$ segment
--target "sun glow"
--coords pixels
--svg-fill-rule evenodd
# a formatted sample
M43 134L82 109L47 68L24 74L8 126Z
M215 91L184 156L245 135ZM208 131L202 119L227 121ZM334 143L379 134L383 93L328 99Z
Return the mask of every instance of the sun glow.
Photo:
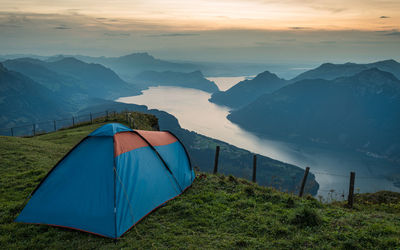
M252 0L248 1L242 0L194 0L188 1L166 0L116 0L112 1L76 0L62 0L56 1L44 0L38 1L8 0L1 0L2 13L17 13L69 15L73 17L86 16L96 19L99 23L112 26L116 29L125 29L127 25L134 26L146 26L150 27L159 26L169 27L173 29L187 30L234 29L305 30L313 29L324 30L371 30L398 29L400 22L399 16L400 10L400 1L354 0L328 0L324 1L302 0Z

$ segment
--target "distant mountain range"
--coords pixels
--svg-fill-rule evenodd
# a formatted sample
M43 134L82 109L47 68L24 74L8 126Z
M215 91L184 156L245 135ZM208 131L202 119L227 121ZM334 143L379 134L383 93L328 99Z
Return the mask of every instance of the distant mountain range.
M129 82L138 74L144 71L156 71L158 72L171 71L187 73L200 70L205 76L210 77L249 76L253 76L267 68L271 71L278 73L282 77L289 79L298 72L301 71L301 67L310 67L310 64L306 63L300 65L297 63L261 63L239 62L201 62L186 60L187 61L166 60L160 59L153 56L146 52L140 53L132 53L117 57L105 57L103 56L97 57L81 55L66 55L42 56L31 54L18 54L0 55L0 62L10 59L25 58L32 58L50 62L60 60L65 57L73 57L88 63L98 63L110 68L118 74L123 79Z
M278 89L283 87L289 83L285 80L278 77L278 76L267 71L259 74L253 79L242 81L225 91L220 91L213 94L209 100L211 102L221 105L228 106L232 108L237 108L248 104L255 100L260 96L267 93L270 93Z
M99 57L77 56L79 62L85 62L89 65L103 65L114 71L125 80L131 84L141 90L145 89L152 86L174 86L199 89L211 93L218 91L218 87L212 82L207 80L199 70L197 70L200 66L189 63L178 63L157 59L147 53L136 53L119 57ZM52 64L66 60L76 59L73 57L66 57L61 55L59 56L51 57L46 60L47 62Z
M17 72L11 71L7 69L0 63L0 127L6 127L15 126L21 124L32 123L36 121L42 121L48 119L54 119L62 115L72 111L65 101L58 95L53 93L45 87L29 78Z
M215 83L204 78L203 74L199 71L187 73L168 71L161 72L149 71L144 71L136 76L134 79L135 84L140 86L147 87L153 86L157 84L161 86L169 86L188 87L197 89L202 90L206 92L213 93L219 90Z
M98 102L98 99L113 99L125 95L135 95L140 93L139 88L122 80L111 70L99 64L89 64L73 58L63 58L58 61L48 62L30 58L18 58L20 59L7 60L3 62L3 69L7 72L11 72L14 77L18 77L17 81L3 74L0 78L1 82L1 88L8 90L1 92L0 96L8 100L6 105L2 105L2 109L6 109L1 113L4 117L0 122L0 127L6 127L25 124L26 122L43 121L69 115L83 108ZM10 92L9 86L13 86L14 82L23 82L24 84L15 85L20 89L13 88L14 92Z
M375 68L392 73L395 76L400 80L400 63L394 60L385 60L367 64L346 63L344 64L339 64L325 63L314 69L305 72L292 79L290 82L295 82L300 80L309 79L321 79L332 80L339 77L351 76L356 74L367 69Z
M343 148L349 148L367 152L372 152L393 159L400 160L400 81L391 73L380 70L376 68L372 68L360 72L352 76L340 77L333 80L315 79L308 79L299 81L282 88L270 94L265 94L247 106L231 112L228 118L248 130L262 135L266 135L300 143L316 143L322 145L331 145Z
M99 57L77 56L75 57L83 61L91 63L98 63L110 68L127 81L134 81L138 74L144 71L156 71L160 72L167 71L183 72L187 73L195 71L200 69L200 66L190 63L179 63L173 62L157 59L147 53L135 53L119 57ZM52 60L51 58L48 60Z
M134 85L126 83L116 74L111 70L99 64L89 64L73 58L63 58L57 61L47 62L36 59L26 58L19 58L21 59L8 60L2 63L8 68L21 73L35 80L51 90L55 92L59 92L65 95L79 94L83 94L93 98L105 98L107 99L119 97L121 94L132 93L132 95L139 93L139 89Z

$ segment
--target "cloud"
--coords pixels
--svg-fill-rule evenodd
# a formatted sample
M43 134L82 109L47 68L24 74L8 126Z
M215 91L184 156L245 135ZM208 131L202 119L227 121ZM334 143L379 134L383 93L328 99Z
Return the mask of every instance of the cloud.
M318 5L314 5L310 6L310 7L316 10L327 11L333 13L338 13L343 12L347 10L346 8L336 7L328 7L325 5L322 6Z
M333 41L327 40L329 41L320 41L320 43L325 44L335 44L338 42L331 40Z
M396 31L394 32L389 33L383 35L387 36L400 36L400 32L398 31Z
M293 38L288 38L290 39L279 39L275 41L284 42L293 42L297 40Z
M147 37L177 37L194 36L198 36L201 34L193 33L167 33L165 34L159 34L147 35Z
M115 33L107 32L103 34L106 36L117 37L119 36L120 37L126 37L131 35L128 33Z
M67 30L72 28L65 26L67 25L60 25L53 28L55 29L62 30Z
M308 29L312 29L309 27L302 27L296 26L294 27L289 27L289 29L296 30L301 30Z
M271 45L271 43L265 42L255 42L254 44L257 46L267 46Z
M380 16L379 18L383 19L390 18L389 16Z
M0 27L18 28L22 27L26 24L30 22L29 21L26 15L18 15L13 13L1 12L0 13Z

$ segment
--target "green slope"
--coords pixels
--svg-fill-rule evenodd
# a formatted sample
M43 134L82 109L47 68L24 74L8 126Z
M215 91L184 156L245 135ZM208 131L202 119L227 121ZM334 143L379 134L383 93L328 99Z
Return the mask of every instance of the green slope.
M42 248L63 249L73 249L168 248L264 248L357 248L392 249L400 247L400 195L388 192L360 196L352 210L345 208L343 203L323 204L311 197L300 199L290 194L286 194L270 188L261 187L242 179L220 175L198 174L193 186L182 195L151 214L116 242L112 240L76 231L41 225L28 225L13 222L21 209L24 200L55 163L74 145L94 129L104 124L99 123L64 130L40 136L29 138L0 137L0 249L38 249ZM155 117L135 113L137 124L141 129L150 129L156 121Z

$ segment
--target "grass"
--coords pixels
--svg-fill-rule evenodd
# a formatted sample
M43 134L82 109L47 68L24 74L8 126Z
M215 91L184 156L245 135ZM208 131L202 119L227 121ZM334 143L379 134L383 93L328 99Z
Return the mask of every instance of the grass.
M342 201L324 205L309 195L302 199L290 194L283 193L271 188L262 187L242 179L229 176L198 173L192 187L179 197L171 201L151 214L116 242L112 240L77 231L42 225L30 225L12 222L23 207L24 200L55 163L74 145L90 132L103 124L100 120L97 124L81 126L31 138L0 137L0 249L84 249L159 248L201 248L205 249L216 248L257 248L268 249L272 248L365 249L393 249L400 248L400 206L399 195L389 192L361 195L357 195L354 209L347 209ZM151 129L153 117L142 117L144 122L136 125L142 129Z

